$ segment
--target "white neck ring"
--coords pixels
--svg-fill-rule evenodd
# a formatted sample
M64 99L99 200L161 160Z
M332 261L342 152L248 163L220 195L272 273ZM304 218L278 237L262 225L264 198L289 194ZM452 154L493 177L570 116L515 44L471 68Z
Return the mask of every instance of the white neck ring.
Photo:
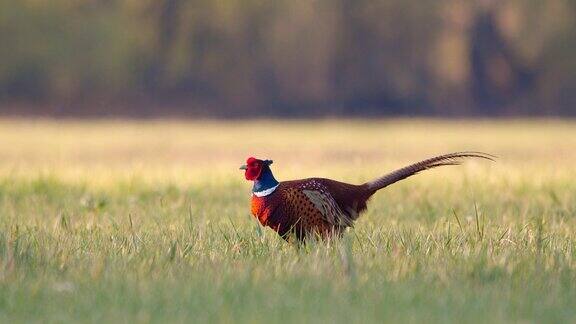
M277 185L275 186L261 191L255 192L253 192L254 195L258 197L262 197L267 196L274 192L279 185Z

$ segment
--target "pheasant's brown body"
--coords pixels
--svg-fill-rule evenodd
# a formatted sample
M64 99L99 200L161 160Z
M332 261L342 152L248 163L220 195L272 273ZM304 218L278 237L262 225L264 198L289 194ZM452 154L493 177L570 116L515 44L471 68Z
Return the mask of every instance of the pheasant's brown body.
M281 182L273 193L267 196L259 197L252 195L252 214L259 220L262 225L271 227L283 237L287 238L293 233L300 241L308 235L317 235L324 238L341 233L347 226L352 226L354 221L362 211L366 209L366 200L372 195L366 186L353 185L322 178L313 178L300 180Z
M281 182L275 180L269 167L272 162L250 158L246 167L246 178L255 181L254 193L252 197L252 213L262 225L270 227L287 240L293 236L300 241L310 236L325 238L340 234L348 227L352 227L353 223L366 208L368 199L378 190L421 171L445 165L456 165L462 163L462 158L477 157L492 160L492 156L483 153L471 152L461 152L443 155L422 161L397 170L367 183L359 185L355 185L322 178L314 178Z

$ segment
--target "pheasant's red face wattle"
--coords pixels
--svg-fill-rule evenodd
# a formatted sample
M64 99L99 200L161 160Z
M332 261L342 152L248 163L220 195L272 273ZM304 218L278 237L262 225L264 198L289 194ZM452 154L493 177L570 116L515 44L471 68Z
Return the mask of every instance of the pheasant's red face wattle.
M253 157L247 158L246 165L242 167L245 168L245 178L248 180L253 181L258 179L262 171L263 163L264 161L257 159Z

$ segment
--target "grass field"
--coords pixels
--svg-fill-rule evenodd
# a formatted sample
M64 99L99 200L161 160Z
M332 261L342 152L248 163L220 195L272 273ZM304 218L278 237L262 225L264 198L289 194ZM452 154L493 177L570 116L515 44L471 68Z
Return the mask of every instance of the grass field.
M59 322L301 322L478 322L569 323L576 319L576 122L550 121L450 121L422 120L271 122L80 121L2 120L0 124L0 323ZM463 166L432 170L380 191L370 202L369 210L341 240L313 243L299 249L280 240L271 230L261 229L249 214L250 187L237 167L250 155L275 159L273 169L279 180L318 176L359 183L407 164L433 155L458 150L480 150L500 156L497 163L471 161Z

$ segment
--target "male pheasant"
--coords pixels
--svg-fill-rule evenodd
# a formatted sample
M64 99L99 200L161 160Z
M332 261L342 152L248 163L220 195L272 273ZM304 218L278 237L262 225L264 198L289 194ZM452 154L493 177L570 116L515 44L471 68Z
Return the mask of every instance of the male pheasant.
M293 236L299 241L304 241L307 237L314 236L326 238L341 234L347 227L351 227L360 214L367 209L367 201L375 192L394 183L424 170L447 165L460 165L465 158L479 158L493 160L491 155L478 152L457 152L434 157L402 168L363 184L359 185L350 184L323 178L315 178L278 182L274 177L270 168L273 160L262 160L251 157L247 159L247 163L239 168L245 171L245 178L253 182L251 212L259 221L262 225L270 227L286 240Z

